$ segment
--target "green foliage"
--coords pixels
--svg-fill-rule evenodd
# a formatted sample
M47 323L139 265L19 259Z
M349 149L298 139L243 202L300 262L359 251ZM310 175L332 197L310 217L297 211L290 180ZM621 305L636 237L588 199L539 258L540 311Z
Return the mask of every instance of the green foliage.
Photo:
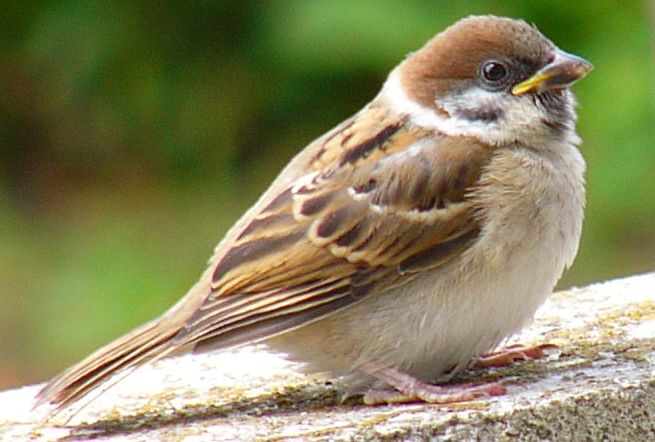
M470 2L375 0L242 2L238 1L159 2L5 1L0 19L0 238L0 325L0 385L14 385L47 377L101 344L166 309L194 283L219 237L253 201L292 155L317 136L358 109L376 93L390 69L439 30L465 15L487 13L520 17L535 24L561 47L591 60L597 69L575 88L581 105L579 129L589 169L587 219L579 258L561 285L580 284L655 268L655 83L654 4L635 1L545 2L479 0Z

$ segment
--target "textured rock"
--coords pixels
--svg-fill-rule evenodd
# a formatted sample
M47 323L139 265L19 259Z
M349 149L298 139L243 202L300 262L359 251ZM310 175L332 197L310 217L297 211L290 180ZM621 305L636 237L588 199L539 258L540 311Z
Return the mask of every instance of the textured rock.
M339 388L317 377L303 376L282 360L257 348L247 348L236 352L173 358L142 368L108 391L73 417L62 415L40 424L48 409L31 410L31 401L38 387L32 386L0 393L0 439L5 440L173 440L390 440L395 439L490 440L655 440L655 273L598 284L554 294L538 313L533 324L512 341L526 344L551 343L559 345L559 350L545 359L518 363L506 368L470 370L462 377L477 380L499 380L508 385L508 395L448 406L420 404L366 407L356 399L340 403Z

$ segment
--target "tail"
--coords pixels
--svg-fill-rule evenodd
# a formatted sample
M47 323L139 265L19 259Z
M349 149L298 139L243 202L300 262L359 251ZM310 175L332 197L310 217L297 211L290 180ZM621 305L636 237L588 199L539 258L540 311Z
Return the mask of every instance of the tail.
M80 362L60 374L49 382L36 396L35 407L47 403L55 404L56 408L48 414L47 419L52 417L95 390L120 371L125 374L109 386L114 384L138 367L146 363L166 356L181 348L179 343L174 343L172 339L183 326L167 321L165 315L138 328L98 350ZM87 404L91 402L95 398L91 398Z
M205 298L205 294L209 292L209 283L212 271L207 270L200 279L182 299L161 316L141 326L101 348L54 378L44 386L35 398L34 408L47 403L55 404L55 408L44 418L45 422L96 390L98 390L95 396L91 397L70 416L69 420L105 391L142 365L186 349L194 344L184 339L175 339L179 332L184 328L188 318ZM107 382L120 372L122 376ZM106 388L99 388L104 384Z

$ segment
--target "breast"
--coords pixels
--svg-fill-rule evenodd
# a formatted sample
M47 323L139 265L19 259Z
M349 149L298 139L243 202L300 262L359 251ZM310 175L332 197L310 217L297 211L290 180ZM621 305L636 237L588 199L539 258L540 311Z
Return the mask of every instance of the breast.
M474 192L484 227L479 240L467 252L438 270L427 272L406 284L367 298L343 311L275 340L271 344L297 360L308 362L311 368L327 370L337 374L356 372L361 362L376 360L395 367L424 380L436 380L454 366L463 367L475 356L492 348L531 319L536 310L550 293L565 268L575 256L580 235L584 192L582 177L584 164L574 147L568 146L565 153L573 163L560 155L554 159L523 150L507 149L495 155L484 179L485 185Z
M425 275L404 289L401 297L407 301L409 293L414 293L412 305L398 303L398 317L411 331L405 346L401 346L397 356L402 359L407 370L419 377L427 379L433 378L454 365L464 366L476 355L488 351L528 322L553 289L566 267L571 264L577 252L582 226L584 199L584 163L576 147L566 144L555 154L542 155L530 150L505 149L498 152L483 177L483 186L474 193L484 226L479 241L460 259L441 271Z
M571 264L577 252L581 234L585 196L584 181L584 160L575 146L567 143L562 143L544 151L521 148L510 148L497 151L481 180L481 185L473 192L480 215L484 218L484 240L479 246L491 261L500 260L496 265L502 265L502 261L510 259L517 252L528 254L536 253L545 261L542 268L549 263L558 279L565 267Z
M480 239L464 259L461 291L474 299L467 308L471 315L464 311L458 312L461 320L470 325L469 338L477 352L488 350L510 334L515 332L531 319L537 309L551 292L564 271L572 262L577 252L582 228L584 200L584 161L574 146L562 145L557 155L544 155L525 149L509 149L500 152L493 160L483 180L483 187L475 192L484 226ZM477 277L469 278L473 268L481 272ZM457 300L451 299L452 304L457 306Z

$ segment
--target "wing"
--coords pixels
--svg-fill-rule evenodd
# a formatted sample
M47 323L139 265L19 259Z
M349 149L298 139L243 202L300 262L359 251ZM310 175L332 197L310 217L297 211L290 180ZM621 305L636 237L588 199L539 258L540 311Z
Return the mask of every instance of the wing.
M469 196L491 155L489 149L470 139L437 136L369 108L320 140L308 173L280 191L278 195L252 218L214 268L211 293L174 339L181 345L193 343L199 348L220 348L260 340L290 330L334 313L366 296L371 296L408 281L424 271L438 267L458 256L476 240L480 230L473 203Z

